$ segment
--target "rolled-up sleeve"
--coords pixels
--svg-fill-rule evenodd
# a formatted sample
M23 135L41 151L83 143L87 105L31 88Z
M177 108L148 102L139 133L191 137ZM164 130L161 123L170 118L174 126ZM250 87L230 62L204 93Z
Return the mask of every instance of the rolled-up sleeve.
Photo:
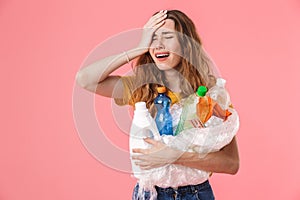
M116 104L121 106L126 105L130 105L132 101L131 100L134 88L134 77L132 76L124 76L119 80L122 82L123 88L123 98L114 98L114 100Z

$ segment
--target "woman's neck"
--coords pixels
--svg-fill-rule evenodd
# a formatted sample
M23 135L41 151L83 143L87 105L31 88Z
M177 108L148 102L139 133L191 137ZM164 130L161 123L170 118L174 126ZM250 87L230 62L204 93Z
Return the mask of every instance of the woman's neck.
M177 70L173 69L168 70L164 71L165 80L164 81L167 87L174 92L179 93L181 92L180 83L180 74Z

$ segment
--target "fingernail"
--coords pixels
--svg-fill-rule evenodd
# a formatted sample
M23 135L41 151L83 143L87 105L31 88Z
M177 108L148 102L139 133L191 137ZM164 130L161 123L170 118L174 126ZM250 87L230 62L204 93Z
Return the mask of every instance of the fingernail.
M164 13L167 13L168 10L164 10Z

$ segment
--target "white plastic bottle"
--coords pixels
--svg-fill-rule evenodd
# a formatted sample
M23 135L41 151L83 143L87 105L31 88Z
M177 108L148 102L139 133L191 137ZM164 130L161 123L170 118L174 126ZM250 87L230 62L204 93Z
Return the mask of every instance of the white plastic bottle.
M156 140L160 140L160 135L155 122L153 118L151 116L146 106L145 102L137 102L135 105L135 109L132 124L130 131L130 133L129 146L131 155L137 154L132 152L132 149L139 148L146 149L150 147L148 143L146 143L143 139L147 137L148 137L152 138ZM136 166L134 162L132 161L131 160L132 167L132 171L134 176L139 179L143 174L147 172L146 170L141 170L140 167Z
M230 104L231 104L230 97L228 92L225 88L226 80L221 78L217 78L216 83L217 84L208 90L207 95L209 96L218 103L223 110L227 110L228 109Z

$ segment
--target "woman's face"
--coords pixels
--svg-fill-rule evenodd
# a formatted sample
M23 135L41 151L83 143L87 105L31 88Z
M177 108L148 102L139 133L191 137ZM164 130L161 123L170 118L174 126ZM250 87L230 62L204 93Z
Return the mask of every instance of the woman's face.
M161 28L157 29L153 36L152 43L151 43L149 51L151 56L160 70L167 70L171 69L175 67L180 63L181 59L181 47L176 33L174 21L170 19L166 19L165 23Z

